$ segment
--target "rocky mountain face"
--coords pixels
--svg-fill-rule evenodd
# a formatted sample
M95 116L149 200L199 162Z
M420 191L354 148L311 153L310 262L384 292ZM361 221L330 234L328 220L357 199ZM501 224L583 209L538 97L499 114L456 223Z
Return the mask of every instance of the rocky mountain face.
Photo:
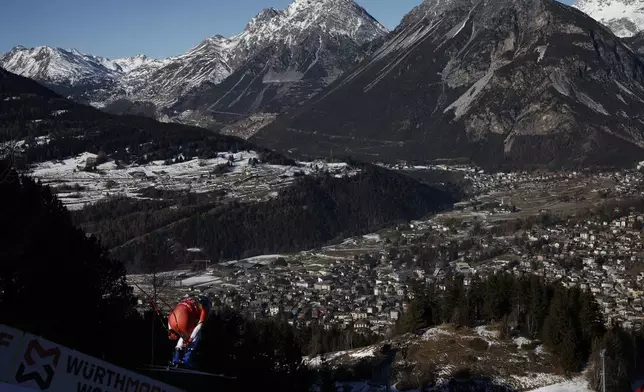
M642 57L644 56L644 31L643 31L632 37L626 38L624 40L632 49Z
M264 109L280 111L311 96L369 53L370 43L383 38L387 33L386 29L352 0L296 0L285 10L266 9L253 18L241 33L232 37L214 36L207 39L183 55L162 60L151 60L144 57L114 60L91 56L79 52L47 47L29 49L18 47L0 58L0 66L18 74L32 78L71 98L114 112L150 112L183 122L198 123L218 112L252 113ZM230 118L237 120L241 117L237 114Z
M599 21L608 27L619 37L631 37L644 29L644 0L577 0L572 6L591 16L594 19Z
M293 109L320 91L344 72L360 62L386 34L387 30L352 0L297 0L285 10L279 11L272 9L264 10L248 24L242 33L230 39L229 65L235 71L221 83L213 82L205 83L184 96L166 112L170 117L189 118L213 118L228 122L259 112L283 112Z
M485 166L527 166L630 165L644 154L644 63L619 39L605 27L576 9L551 0L427 0L408 15L392 37L370 59L337 80L302 108L261 129L251 140L298 155L345 155L373 161L406 161L429 162L450 159L471 160Z

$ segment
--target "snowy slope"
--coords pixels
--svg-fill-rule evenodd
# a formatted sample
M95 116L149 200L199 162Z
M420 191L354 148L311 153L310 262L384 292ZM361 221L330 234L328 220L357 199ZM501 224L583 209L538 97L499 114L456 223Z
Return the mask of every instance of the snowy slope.
M83 53L75 49L66 49L44 46L33 48L18 46L0 57L0 67L22 76L30 78L51 88L60 94L83 103L100 102L125 93L128 89L121 85L123 81L143 80L147 74L166 64L168 60L159 60L151 59L143 55L113 60ZM133 86L130 90L140 86L133 82Z
M361 7L351 0L327 0L321 1L297 0L284 10L265 9L249 22L244 31L229 40L228 64L233 72L221 83L206 83L182 97L166 112L178 121L195 121L199 123L212 118L224 124L233 123L257 113L281 113L294 110L373 52L373 48L388 34L387 30ZM227 127L231 134L248 137L252 130L242 130L238 133Z
M232 70L228 63L232 46L230 40L221 36L216 36L206 39L183 55L166 59L161 66L151 70L146 69L144 73L132 73L124 78L120 84L126 98L132 100L149 101L160 107L165 107L170 105L180 96L186 92L206 82L219 83L229 76Z
M177 58L154 74L149 82L152 94L144 90L135 99L152 101L159 107L169 107L176 103L180 106L169 112L182 118L182 113L207 109L228 112L254 113L263 109L270 98L280 98L289 94L288 88L283 89L275 83L288 82L298 82L307 76L325 86L360 59L363 53L358 48L387 34L387 29L378 22L352 0L297 0L284 10L266 9L262 11L249 22L241 33L229 38L218 36L211 37L184 55ZM320 86L304 86L306 91L296 97L297 102L305 99ZM234 77L223 90L212 88L230 77ZM280 102L276 105L280 108L285 105ZM334 56L328 55L332 48Z
M138 55L136 56L127 58L123 58L114 60L108 60L108 64L112 64L115 68L126 74L130 73L141 68L159 67L164 65L168 62L164 60L151 59L144 55Z
M92 80L97 81L116 76L117 72L113 64L101 58L85 54L75 50L68 50L43 46L32 48L17 46L8 53L0 57L0 66L14 73L43 82L76 84L83 81Z
M607 26L619 37L631 37L644 29L644 0L577 0L572 6L577 8Z
M345 39L349 39L360 45L370 42L387 34L387 29L377 21L353 0L295 0L287 9L283 10L268 9L264 10L251 20L242 33L230 38L234 45L234 51L232 55L233 64L257 53L259 49L271 44L281 43L287 46L294 46L300 44L309 32L316 30L317 34Z

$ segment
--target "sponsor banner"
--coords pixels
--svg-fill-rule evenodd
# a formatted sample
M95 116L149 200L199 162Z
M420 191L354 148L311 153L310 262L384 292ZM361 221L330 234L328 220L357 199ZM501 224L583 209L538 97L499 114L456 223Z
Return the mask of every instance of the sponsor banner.
M4 325L0 324L0 382L7 380L11 377L11 372L15 369L9 365L16 363L17 359L20 355L19 351L24 333L22 331L8 327Z
M6 345L0 345L0 361L3 365L0 371L0 381L37 390L56 392L183 392L177 388L113 365L33 335L19 331L0 325L0 333L4 333ZM12 339L5 336L10 334L18 335Z

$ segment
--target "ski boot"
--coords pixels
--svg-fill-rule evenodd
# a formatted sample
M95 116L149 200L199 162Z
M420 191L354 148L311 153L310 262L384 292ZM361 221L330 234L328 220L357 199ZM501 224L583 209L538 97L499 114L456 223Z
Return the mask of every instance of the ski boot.
M194 369L193 359L192 358L194 349L192 348L188 348L181 363L181 367L187 369Z
M182 350L175 350L175 352L172 361L169 362L168 367L171 368L178 368L181 366L182 362Z

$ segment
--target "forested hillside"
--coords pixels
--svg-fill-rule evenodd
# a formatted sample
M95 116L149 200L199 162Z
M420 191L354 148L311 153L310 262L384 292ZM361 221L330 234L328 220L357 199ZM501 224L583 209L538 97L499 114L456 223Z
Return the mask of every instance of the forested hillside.
M113 158L125 163L132 162L142 163L175 157L180 153L185 157L212 157L215 152L244 150L251 149L266 154L268 162L289 162L281 156L237 138L217 134L206 129L176 124L158 122L146 117L112 115L87 106L72 102L31 80L0 69L0 143L21 140L26 142L15 148L17 163L22 164L63 158L86 152L97 153L101 151Z
M50 191L27 177L21 176L4 161L0 160L0 208L4 225L0 241L3 251L0 261L0 323L24 330L120 366L136 370L149 363L152 354L157 365L167 364L175 343L167 339L167 322L151 311L140 317L134 308L135 300L125 280L125 268L120 261L110 258L98 242L73 225L68 212ZM202 333L203 343L199 351L205 369L238 377L235 381L210 377L206 380L180 377L169 381L187 391L201 391L207 388L235 391L257 390L264 385L279 385L281 391L305 391L310 383L309 373L301 362L302 349L290 325L245 320L237 312L225 310L212 314Z
M258 203L222 202L214 195L185 195L179 205L149 201L116 200L91 206L74 214L76 222L97 235L112 251L112 255L126 262L130 271L141 271L142 249L154 249L154 258L158 260L181 260L178 249L198 247L214 262L270 253L298 251L324 245L334 240L371 232L396 221L415 219L449 206L454 200L450 194L420 183L406 176L370 165L364 165L359 175L341 178L325 175L318 177L303 177L270 201Z

